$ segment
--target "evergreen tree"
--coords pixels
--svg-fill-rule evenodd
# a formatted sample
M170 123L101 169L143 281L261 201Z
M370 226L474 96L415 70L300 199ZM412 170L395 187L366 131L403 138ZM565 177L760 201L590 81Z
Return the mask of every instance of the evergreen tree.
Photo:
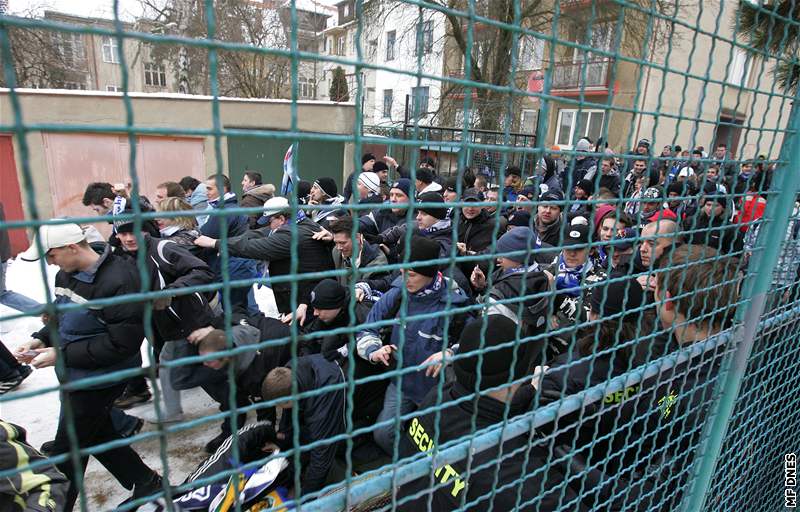
M334 102L345 102L349 101L349 95L348 86L344 71L342 67L339 66L333 71L333 75L329 91L330 100Z

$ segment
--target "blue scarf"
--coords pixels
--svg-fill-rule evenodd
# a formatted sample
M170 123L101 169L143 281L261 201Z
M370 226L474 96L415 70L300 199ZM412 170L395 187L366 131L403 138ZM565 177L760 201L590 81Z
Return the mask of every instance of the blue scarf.
M562 253L560 253L558 263L558 274L556 278L556 289L570 296L577 297L581 295L581 287L582 275L591 271L592 267L591 259L584 264L573 268L567 267Z
M414 293L413 296L418 297L424 297L435 293L441 290L445 282L443 276L441 272L437 272L436 276L434 278L430 284L424 288Z
M435 223L431 226L420 230L420 234L424 236L425 235L449 228L451 225L451 221L448 217L444 219L440 220Z

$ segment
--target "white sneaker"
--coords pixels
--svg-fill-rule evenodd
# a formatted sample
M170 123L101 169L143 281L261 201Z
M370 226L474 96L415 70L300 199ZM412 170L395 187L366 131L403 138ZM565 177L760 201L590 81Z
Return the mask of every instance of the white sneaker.
M159 420L156 416L155 412L149 412L141 416L146 422L153 424L169 424L178 422L183 421L184 417L184 413L179 413L175 415L171 415L169 416L162 414L162 418Z

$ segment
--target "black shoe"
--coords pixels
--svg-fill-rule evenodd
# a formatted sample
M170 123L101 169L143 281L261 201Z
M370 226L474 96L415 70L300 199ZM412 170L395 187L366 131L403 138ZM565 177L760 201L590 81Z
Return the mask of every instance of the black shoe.
M121 438L127 438L132 437L139 433L142 429L144 424L144 420L140 418L136 418L136 422L132 429L128 432L119 434Z
M57 455L54 450L55 443L54 439L46 442L41 445L40 452L44 455L48 457L52 457Z
M17 369L15 374L8 378L0 381L0 396L15 389L31 374L32 370L29 365L21 365L19 369Z
M154 472L149 480L144 483L135 485L131 496L117 506L121 506L134 501L157 493L162 490L163 485L163 481L161 476Z
M221 433L211 440L205 445L205 449L206 453L210 454L214 454L217 450L225 441L230 435L225 433Z
M137 393L129 393L127 387L121 396L115 400L114 404L117 408L125 410L130 408L138 404L147 402L152 399L152 395L148 389L143 390Z

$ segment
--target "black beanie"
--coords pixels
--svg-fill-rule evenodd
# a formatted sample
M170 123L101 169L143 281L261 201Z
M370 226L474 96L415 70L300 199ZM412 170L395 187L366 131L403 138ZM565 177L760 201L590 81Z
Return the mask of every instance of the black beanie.
M377 161L373 166L372 172L378 173L379 172L384 171L388 171L389 169L388 165L385 162L381 161Z
M417 196L417 202L432 203L440 203L444 204L444 198L437 192L427 192ZM447 208L443 207L442 208L432 207L418 207L418 210L441 220L447 217Z
M347 289L343 286L333 279L324 279L317 284L310 294L310 304L314 309L328 310L337 309L345 306L347 299Z
M597 288L592 292L590 301L591 311L597 313L602 318L609 317L620 313L624 311L630 311L641 307L645 299L641 285L634 279L628 279L620 281L616 281L609 283L602 287ZM634 311L631 313L626 314L623 318L630 316L640 315L641 311Z
M419 262L439 259L441 247L438 241L417 235L414 235L410 242L410 249L409 262ZM434 277L439 269L438 263L424 266L411 266L410 270L428 277Z
M371 160L376 160L376 157L371 153L367 153L362 156L362 165L366 163Z
M514 353L514 346L510 345L504 349L484 351L482 363L479 367L477 354L472 356L456 360L454 364L454 370L457 381L469 390L475 390L479 370L481 377L479 391L505 384L512 380L511 363ZM464 327L459 342L459 354L465 354L478 350L481 346L481 331L485 333L484 349L500 344L511 342L516 338L517 327L516 323L504 315L496 314L491 314L485 317L475 320ZM517 360L514 368L513 381L525 377L530 363L530 358L525 346L521 344L517 348ZM486 325L483 329L484 321Z
M324 193L329 197L333 198L338 195L338 188L335 180L329 177L321 177L315 182Z

